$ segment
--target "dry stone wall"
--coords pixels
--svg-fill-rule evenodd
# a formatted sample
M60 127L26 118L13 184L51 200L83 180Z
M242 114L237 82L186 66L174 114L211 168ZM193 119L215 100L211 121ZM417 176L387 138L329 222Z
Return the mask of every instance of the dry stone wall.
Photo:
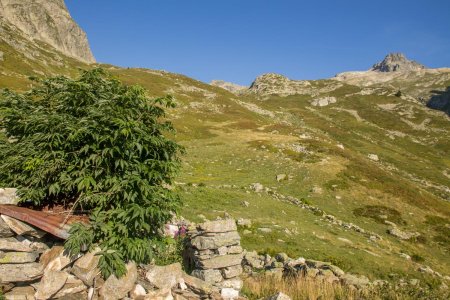
M188 255L194 269L192 275L207 282L218 288L221 294L225 298L230 298L237 297L242 286L242 281L239 276L243 273L242 264L243 250L240 244L240 237L237 231L235 220L231 219L225 219L223 220L209 221L193 226L188 232L189 242Z

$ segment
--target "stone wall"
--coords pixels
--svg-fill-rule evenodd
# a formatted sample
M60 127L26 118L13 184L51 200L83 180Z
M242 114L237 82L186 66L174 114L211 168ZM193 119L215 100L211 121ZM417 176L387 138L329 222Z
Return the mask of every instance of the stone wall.
M240 244L240 237L237 231L235 220L231 219L223 219L225 220L208 221L191 227L188 233L189 240L188 255L191 265L194 269L192 275L211 284L219 289L223 297L237 296L242 286L242 281L239 276L243 273L242 264L243 250Z

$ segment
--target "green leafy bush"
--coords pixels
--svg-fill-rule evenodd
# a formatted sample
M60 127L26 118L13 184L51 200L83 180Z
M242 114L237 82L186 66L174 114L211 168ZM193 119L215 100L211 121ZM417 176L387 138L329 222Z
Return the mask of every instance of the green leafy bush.
M171 184L180 164L179 155L184 149L162 133L173 132L173 125L165 119L165 108L175 106L170 97L151 99L146 96L146 91L138 86L124 86L100 68L85 72L76 80L63 77L54 77L40 81L31 91L21 94L5 90L0 101L1 129L5 132L9 142L0 144L0 184L16 187L22 201L36 206L49 205L69 205L73 211L80 210L89 212L90 224L78 224L71 229L71 236L66 242L66 248L74 255L97 244L102 248L100 266L105 277L112 273L120 275L124 272L124 261L133 260L139 263L149 262L157 248L164 243L160 229L177 211L180 205L179 197L166 187Z

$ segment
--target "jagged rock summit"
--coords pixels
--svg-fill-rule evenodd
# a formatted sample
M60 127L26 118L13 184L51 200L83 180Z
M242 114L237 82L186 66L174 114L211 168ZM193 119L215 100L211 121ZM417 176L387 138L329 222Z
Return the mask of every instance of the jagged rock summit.
M87 63L94 63L95 59L90 49L88 41L85 33L71 17L63 0L0 0L0 22L12 25L17 28L25 34L29 40L38 40L47 43L66 55Z
M404 72L415 71L425 69L425 66L415 61L407 59L405 55L401 53L389 53L381 62L377 63L372 67L371 71L386 72Z

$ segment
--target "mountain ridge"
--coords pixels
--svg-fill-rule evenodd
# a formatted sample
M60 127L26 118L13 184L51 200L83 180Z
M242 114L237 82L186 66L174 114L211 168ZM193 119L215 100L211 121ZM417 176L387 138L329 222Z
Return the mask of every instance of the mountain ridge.
M90 49L86 34L71 17L63 0L29 0L25 1L17 0L0 0L0 20L4 23L14 26L24 33L24 36L28 37L31 41L38 40L46 43L66 55L77 59L85 63L95 63L95 59Z
M89 64L76 60L43 42L31 40L15 27L7 25L0 27L0 49L4 54L0 64L0 86L21 91L28 90L32 83L27 76L42 77L60 75L74 77L79 75L80 70L101 67L126 84L143 86L151 97L158 97L169 94L174 96L177 107L166 111L178 132L173 137L187 149L175 188L185 204L179 213L194 222L228 216L252 220L250 228L240 228L244 248L270 254L284 251L291 257L306 257L324 261L332 261L344 269L376 279L386 279L393 273L410 278L427 279L418 269L424 264L445 275L449 274L450 263L448 257L450 242L447 235L450 213L450 136L450 119L442 112L427 108L418 99L439 90L444 93L450 82L444 69L425 69L403 72L363 71L388 81L352 83L349 79L293 80L278 74L263 74L256 79L252 89L232 93L222 87L207 84L180 74L146 69L124 68L103 64ZM330 223L328 217L381 236L382 240L373 241L363 233ZM391 234L393 223L398 231L420 233L420 239L402 240ZM301 208L296 202L319 208L325 215ZM420 263L410 257L422 259Z

